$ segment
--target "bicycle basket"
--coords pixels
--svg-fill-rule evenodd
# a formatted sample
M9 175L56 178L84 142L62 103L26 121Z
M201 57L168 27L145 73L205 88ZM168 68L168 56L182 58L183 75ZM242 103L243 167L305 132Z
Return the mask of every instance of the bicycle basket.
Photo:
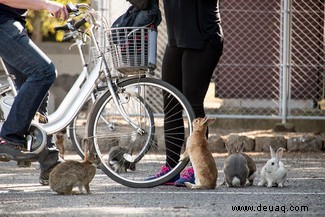
M154 70L156 67L157 34L156 29L145 27L124 27L120 28L110 28L106 34L108 41L109 50L111 55L114 68L118 71L126 75L145 74L149 70Z

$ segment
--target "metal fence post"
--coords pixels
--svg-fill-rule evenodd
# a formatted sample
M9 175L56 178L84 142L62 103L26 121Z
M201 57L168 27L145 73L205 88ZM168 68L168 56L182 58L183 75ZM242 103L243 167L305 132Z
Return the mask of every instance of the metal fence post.
M288 112L288 103L290 95L289 93L290 81L290 71L291 49L291 23L290 14L291 0L283 0L281 8L282 8L282 17L284 17L280 20L283 22L281 26L281 36L280 38L281 42L280 44L281 48L281 52L282 58L280 58L281 63L280 64L280 84L282 84L282 88L280 88L280 97L281 103L280 101L281 110L280 108L281 114L280 114L282 121L282 123L285 124L287 120ZM282 41L281 39L282 36Z

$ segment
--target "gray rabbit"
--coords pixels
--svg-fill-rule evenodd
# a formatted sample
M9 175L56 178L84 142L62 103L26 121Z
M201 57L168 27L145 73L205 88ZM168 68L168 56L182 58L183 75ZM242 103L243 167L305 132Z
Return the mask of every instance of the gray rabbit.
M108 163L111 168L115 170L114 171L118 173L123 172L127 172L128 169L132 171L135 171L136 167L134 162L131 162L126 159L126 157L128 154L128 150L125 148L118 146L114 147L112 147L109 153L108 159Z
M225 184L229 187L242 187L246 185L247 177L248 179L249 170L246 159L242 154L243 149L245 144L241 143L239 144L230 144L226 145L229 154L228 158L224 161L224 166Z

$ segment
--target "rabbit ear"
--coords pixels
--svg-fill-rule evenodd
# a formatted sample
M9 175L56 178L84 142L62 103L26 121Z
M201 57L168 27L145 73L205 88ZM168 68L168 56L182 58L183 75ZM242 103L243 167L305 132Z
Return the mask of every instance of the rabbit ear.
M208 126L216 121L214 120L216 119L211 119L206 116L202 119L202 122L203 124Z
M283 155L284 148L279 148L277 151L275 156L276 160L279 160L277 161L281 160L281 159Z
M214 123L216 119L208 119L207 121L207 125L210 125Z
M84 159L86 162L89 158L89 156L92 146L91 142L86 138L87 139L83 139L82 142L84 146L84 155L85 155Z
M244 142L242 142L238 144L236 150L237 153L239 153L243 152L244 146Z
M226 149L228 153L228 155L230 155L232 151L231 150L231 146L229 142L226 142L225 145Z
M203 116L202 123L204 124L208 121L208 117L206 115L204 118Z
M270 145L270 150L271 158L275 158L276 155L275 152L271 146Z

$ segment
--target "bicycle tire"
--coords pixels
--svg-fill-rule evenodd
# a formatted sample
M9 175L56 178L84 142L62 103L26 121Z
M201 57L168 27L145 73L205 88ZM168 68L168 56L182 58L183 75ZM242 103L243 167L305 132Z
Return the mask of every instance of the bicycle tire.
M184 126L184 131L182 135L183 139L179 142L182 147L182 153L184 150L185 142L188 135L192 134L192 122L195 116L191 106L183 94L176 88L164 81L152 78L130 78L117 84L117 90L122 90L124 94L133 95L142 99L146 107L148 104L153 116L155 132L155 135L144 134L150 139L145 140L147 143L142 143L135 140L125 143L134 145L136 143L146 150L141 157L137 159L135 171L117 171L109 165L109 154L110 148L107 147L108 138L113 138L117 140L116 146L122 146L126 144L120 143L120 139L130 139L134 135L138 136L135 129L130 128L129 124L119 124L124 127L123 138L121 133L114 136L113 132L107 132L107 123L102 123L98 117L105 117L105 112L110 112L105 110L107 99L111 96L108 91L100 97L92 108L89 118L88 135L94 145L94 149L101 161L101 169L106 175L116 182L129 187L138 188L145 188L154 187L164 183L179 174L185 167L188 163L188 160L181 161L169 172L165 175L148 180L146 178L158 172L166 160L166 154L165 140L174 139L173 135L169 134L168 132L164 132L165 113L169 109L163 99L176 100L177 106L181 106L180 119L174 121L181 121ZM137 117L131 117L137 119L144 119L144 116L136 113ZM128 154L128 158L132 163L134 158L133 154ZM120 114L115 114L117 120L126 122L120 118ZM124 130L131 129L129 134ZM141 120L145 123L149 123L145 120ZM131 106L131 104L126 105Z
M88 114L90 110L89 108L91 107L90 103L93 104L92 100L90 98L83 106L82 108L71 122L68 127L68 136L74 149L81 158L84 159L84 148L82 145L82 141L84 137L86 134L86 130L87 114Z

